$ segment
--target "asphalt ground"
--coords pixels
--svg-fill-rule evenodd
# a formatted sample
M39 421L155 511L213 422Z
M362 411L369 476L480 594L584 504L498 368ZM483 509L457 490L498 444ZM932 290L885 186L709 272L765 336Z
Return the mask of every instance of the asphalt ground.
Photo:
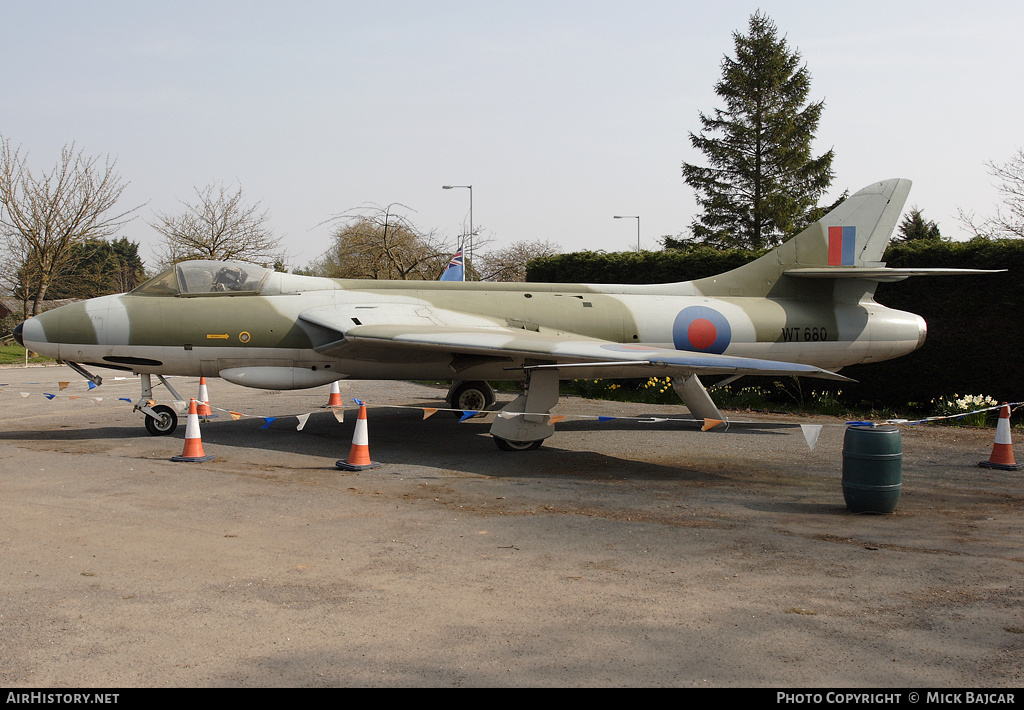
M482 425L442 411L424 420L424 407L443 407L444 390L405 382L343 382L346 411L341 423L326 409L327 387L297 393L250 390L210 379L210 398L218 416L200 427L207 464L169 461L184 450L185 417L172 437L152 437L122 397L139 398L137 380L107 379L94 391L66 368L0 369L0 683L7 687L564 686L1012 688L1024 681L1024 498L1023 473L976 468L991 453L994 431L952 427L903 427L903 493L894 515L847 513L841 487L843 421L731 412L730 417L790 427L701 432L675 421L637 420L681 416L683 408L563 398L555 413L626 417L604 422L567 417L540 451L500 452ZM349 455L358 397L368 403L370 454L382 467L348 474L333 465ZM813 452L796 424L824 424ZM171 380L186 397L198 392L195 378ZM302 432L295 416L311 414Z

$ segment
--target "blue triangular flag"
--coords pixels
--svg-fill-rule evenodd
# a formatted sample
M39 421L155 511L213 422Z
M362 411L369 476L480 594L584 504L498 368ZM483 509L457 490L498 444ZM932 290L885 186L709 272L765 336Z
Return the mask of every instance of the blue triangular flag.
M465 410L460 418L459 423L460 423L478 414L480 410L474 411Z
M43 393L45 397L46 397L51 400L56 396L55 394L45 393Z
M271 425L276 419L276 417L263 417L266 423L259 429L268 429Z
M97 385L91 381L88 381L88 388L89 390L93 389L98 386Z

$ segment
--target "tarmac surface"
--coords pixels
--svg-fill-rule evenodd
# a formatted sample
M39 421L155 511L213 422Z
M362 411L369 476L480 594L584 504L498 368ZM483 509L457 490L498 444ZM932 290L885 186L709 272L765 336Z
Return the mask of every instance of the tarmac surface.
M952 427L902 427L903 491L896 514L855 516L845 510L841 481L844 422L827 418L735 413L729 417L782 424L825 424L812 452L799 427L700 432L674 421L567 419L537 452L500 452L481 424L441 411L424 420L424 407L443 407L444 389L402 382L343 382L344 423L325 408L328 387L298 392L249 391L214 378L208 386L217 417L200 428L208 463L171 463L184 448L185 416L173 436L150 437L124 397L138 399L138 381L107 374L97 390L65 368L0 369L0 684L6 687L563 686L1014 688L1024 683L1024 473L976 468L991 453L994 431ZM685 409L562 398L556 414L678 418ZM333 465L348 456L356 413L355 396L369 403L370 453L381 468L346 474ZM171 382L186 397L198 393L197 379L177 378ZM296 416L312 414L300 432Z

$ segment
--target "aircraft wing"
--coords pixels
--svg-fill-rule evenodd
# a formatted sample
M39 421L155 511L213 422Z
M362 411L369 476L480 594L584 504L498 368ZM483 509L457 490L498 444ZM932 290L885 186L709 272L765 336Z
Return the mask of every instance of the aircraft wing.
M400 355L400 351L427 351L514 360L530 359L530 367L579 367L632 368L673 375L796 375L848 381L847 377L810 365L619 343L592 338L569 332L543 332L489 324L439 324L436 310L391 308L388 314L400 322L362 322L374 319L372 314L354 317L337 309L317 309L303 313L300 319L335 332L314 349L320 352L335 353L350 348L380 353L390 360ZM645 376L646 372L637 372L636 377Z

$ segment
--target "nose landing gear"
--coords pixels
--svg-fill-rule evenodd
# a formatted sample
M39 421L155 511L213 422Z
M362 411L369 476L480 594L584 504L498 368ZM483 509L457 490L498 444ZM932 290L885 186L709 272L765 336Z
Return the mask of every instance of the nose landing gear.
M141 387L141 396L134 406L134 411L142 411L145 415L145 425L148 432L154 436L163 436L172 434L176 429L178 421L177 413L171 407L164 405L156 405L153 399L151 378L150 374L144 373L140 375ZM175 402L184 403L184 399L178 394L162 375L157 375L158 379L168 390L174 398Z

